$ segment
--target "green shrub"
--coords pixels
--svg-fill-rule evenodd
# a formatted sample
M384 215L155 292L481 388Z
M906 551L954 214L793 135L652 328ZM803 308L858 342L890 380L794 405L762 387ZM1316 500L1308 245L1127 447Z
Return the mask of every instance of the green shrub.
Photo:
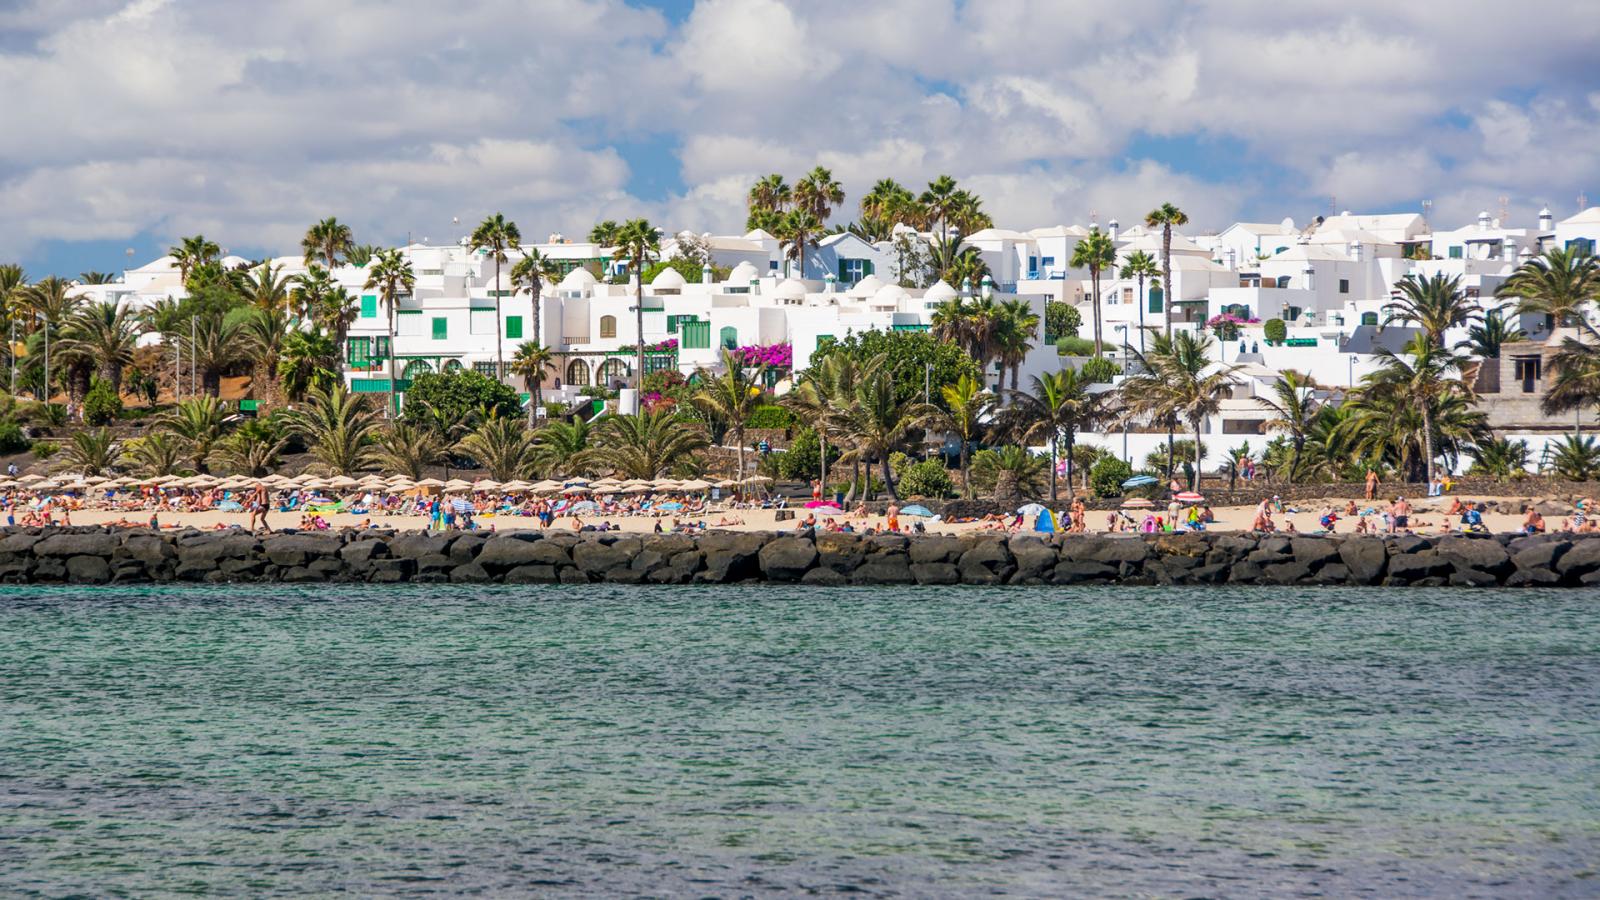
M793 416L786 408L772 404L768 404L755 407L746 423L746 428L753 429L787 429L793 422Z
M1092 340L1075 336L1064 336L1056 339L1056 348L1059 355L1070 356L1088 356L1094 353L1094 344Z
M1058 339L1077 336L1082 323L1081 315L1075 307L1065 302L1049 302L1046 304L1045 327L1047 336Z
M56 427L65 425L68 420L68 413L65 405L58 403L36 403L30 412L37 422Z
M948 471L939 459L930 459L907 465L901 470L897 487L900 496L917 496L931 498L942 498L953 492L953 483Z
M1092 357L1083 364L1080 371L1083 377L1093 383L1110 383L1113 377L1120 373L1120 368L1112 361L1104 357Z
M803 426L798 428L786 452L774 454L776 469L784 480L809 480L820 477L821 446L816 430ZM829 467L833 468L841 454L840 448L831 444L828 449Z
M1102 498L1120 496L1123 492L1122 483L1134 475L1131 466L1119 457L1108 456L1100 459L1090 470L1090 482L1095 495Z
M1270 343L1282 343L1287 338L1287 325L1281 318L1273 318L1265 321L1263 327L1264 339Z
M24 434L20 425L13 421L0 422L0 453L6 454L23 452L29 450L32 443Z
M59 445L45 442L35 442L32 446L32 454L37 458L42 460L47 459L57 453L60 448Z
M104 426L116 420L122 412L123 406L119 395L109 382L98 377L94 377L84 400L83 415L85 423L91 426Z

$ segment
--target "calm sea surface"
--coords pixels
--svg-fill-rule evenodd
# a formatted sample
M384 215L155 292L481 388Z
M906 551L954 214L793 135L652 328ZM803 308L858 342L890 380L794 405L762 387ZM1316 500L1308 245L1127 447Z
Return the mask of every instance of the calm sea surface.
M859 891L874 894L1158 895L1585 896L1600 894L1600 595L1589 591L1472 593L1419 590L1027 589L525 588L252 587L5 590L0 599L0 895L414 893L732 895Z

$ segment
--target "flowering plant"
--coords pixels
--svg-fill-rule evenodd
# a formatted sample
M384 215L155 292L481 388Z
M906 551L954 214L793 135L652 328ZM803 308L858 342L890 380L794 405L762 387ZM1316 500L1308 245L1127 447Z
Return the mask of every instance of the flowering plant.
M762 365L776 369L789 369L793 365L792 346L789 342L771 345L751 345L738 348L735 352L742 356L745 364L752 367Z
M1244 318L1228 313L1223 313L1209 319L1205 324L1219 340L1231 340L1238 338L1239 326L1259 323L1259 319L1254 317Z
M677 338L668 338L655 344L647 345L646 351L676 351L679 347L679 342Z

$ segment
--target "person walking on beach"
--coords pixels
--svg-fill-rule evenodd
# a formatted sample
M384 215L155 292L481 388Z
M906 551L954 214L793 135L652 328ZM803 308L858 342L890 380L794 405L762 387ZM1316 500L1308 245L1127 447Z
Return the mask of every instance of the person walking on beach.
M1403 496L1397 496L1391 510L1392 518L1391 531L1396 533L1409 530L1409 519L1411 508Z
M1380 482L1375 469L1369 467L1366 474L1365 483L1365 499L1369 501L1376 499L1377 490Z
M249 512L248 530L255 531L257 519L259 518L261 530L270 533L270 528L267 522L267 515L268 499L265 486L258 483L252 490L247 501Z

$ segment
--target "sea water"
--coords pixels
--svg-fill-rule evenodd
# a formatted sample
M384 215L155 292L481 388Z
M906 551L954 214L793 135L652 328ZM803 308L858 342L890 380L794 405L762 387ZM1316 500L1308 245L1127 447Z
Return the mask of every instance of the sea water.
M400 893L746 895L857 891L872 894L1059 894L1576 896L1600 894L1600 595L1588 592L1184 588L804 589L774 586L656 587L325 587L8 588L0 600L0 895Z

